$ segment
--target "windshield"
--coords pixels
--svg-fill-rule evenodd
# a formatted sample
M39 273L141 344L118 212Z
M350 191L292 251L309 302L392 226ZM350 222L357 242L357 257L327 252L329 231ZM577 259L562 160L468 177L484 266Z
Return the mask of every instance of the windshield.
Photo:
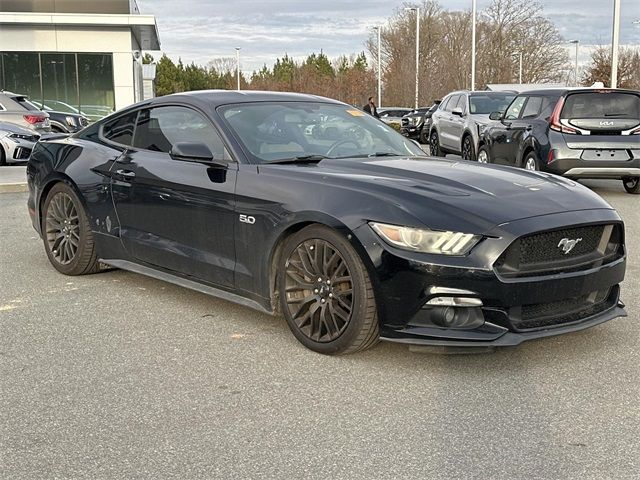
M470 97L470 114L489 114L493 112L504 112L516 95L512 94L491 95L487 94L475 94Z
M380 121L356 108L345 105L307 102L262 102L240 104L221 107L219 111L255 160L261 163L301 157L316 156L331 158L381 156L417 156L425 154L419 147Z
M614 92L609 93L607 90L607 93L593 92L572 94L567 96L562 113L562 118L581 119L617 118L626 119L640 119L640 96L632 93Z

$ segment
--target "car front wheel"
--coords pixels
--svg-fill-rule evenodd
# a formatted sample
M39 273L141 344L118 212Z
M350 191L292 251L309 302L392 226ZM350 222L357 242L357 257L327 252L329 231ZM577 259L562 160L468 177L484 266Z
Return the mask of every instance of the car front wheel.
M461 151L461 155L464 160L476 160L475 149L473 141L470 135L467 135L463 138Z
M640 194L640 177L627 177L623 179L623 184L625 189L627 193L634 194Z
M378 320L373 288L367 271L357 252L346 238L330 228L319 225L311 225L294 234L285 241L277 270L278 288L282 311L291 330L297 339L308 348L321 354L349 354L369 348L378 342Z
M537 156L534 152L529 152L531 153L528 153L524 160L522 165L525 170L534 171L538 171L539 169L539 160Z
M490 157L489 152L486 146L481 146L478 151L477 160L478 163L487 164L492 163Z
M434 130L433 130L430 135L430 143L429 141L430 152L431 156L443 156L443 153L440 147L438 133Z

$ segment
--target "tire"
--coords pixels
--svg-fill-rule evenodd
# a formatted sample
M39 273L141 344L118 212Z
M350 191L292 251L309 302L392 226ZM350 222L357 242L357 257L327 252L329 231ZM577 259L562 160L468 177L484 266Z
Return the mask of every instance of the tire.
M522 163L522 167L526 170L533 171L540 171L540 162L535 152L531 151L525 157Z
M422 128L420 132L419 139L420 143L424 145L427 144L429 144L429 133L428 129Z
M463 136L461 147L461 155L462 159L467 160L474 161L476 160L476 156L474 143L471 135L467 134L467 135Z
M293 334L305 347L322 354L337 355L354 353L369 348L378 342L379 336L377 309L370 277L360 257L349 241L332 229L321 225L312 225L303 229L286 239L277 266L277 286L282 312Z
M444 154L440 146L439 141L439 137L437 131L433 130L430 134L430 140L429 144L431 157L432 156L440 157L445 155Z
M46 253L49 260L55 269L64 274L73 276L94 273L100 270L96 249L88 218L80 200L73 189L63 182L55 184L49 192L43 205L42 226L42 235Z
M0 144L0 166L4 166L7 165L6 159L6 155L3 147Z
M478 153L476 160L478 163L485 164L491 164L492 160L490 156L489 151L487 147L483 145L479 148Z
M625 189L627 193L634 194L640 194L640 177L625 177L622 181Z

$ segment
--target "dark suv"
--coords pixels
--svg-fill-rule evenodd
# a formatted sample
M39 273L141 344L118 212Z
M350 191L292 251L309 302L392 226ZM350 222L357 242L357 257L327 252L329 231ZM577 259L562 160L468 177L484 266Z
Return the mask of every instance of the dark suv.
M425 145L429 142L429 132L431 124L431 118L433 113L437 108L440 103L440 100L436 100L432 106L417 109L402 117L401 122L401 128L400 133L409 138L418 140Z
M501 121L485 129L481 137L478 162L513 165L532 170L542 170L575 179L588 178L621 179L627 192L640 194L640 92L631 90L591 89L567 89L539 90L520 93L503 113L495 112L489 117Z

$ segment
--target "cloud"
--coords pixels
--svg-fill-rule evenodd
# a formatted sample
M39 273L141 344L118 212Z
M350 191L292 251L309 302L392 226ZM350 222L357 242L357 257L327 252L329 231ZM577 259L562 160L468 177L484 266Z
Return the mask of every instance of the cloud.
M235 56L235 47L241 47L242 70L249 72L261 68L263 64L270 65L286 53L296 59L321 50L331 57L365 51L365 43L374 25L385 23L404 2L400 0L370 0L366 2L349 0L325 0L321 2L305 0L237 0L226 2L207 0L193 0L186 2L171 0L137 0L142 13L154 14L157 19L163 51L173 58L181 57L184 62L204 64L214 58ZM608 44L611 38L612 2L597 0L539 0L543 7L543 14L552 20L566 40L579 39L582 44ZM625 44L640 44L640 27L632 25L632 21L640 18L640 0L621 0L621 30L620 43ZM439 3L448 10L470 9L471 0L443 0ZM478 0L478 10L486 8L491 0Z

